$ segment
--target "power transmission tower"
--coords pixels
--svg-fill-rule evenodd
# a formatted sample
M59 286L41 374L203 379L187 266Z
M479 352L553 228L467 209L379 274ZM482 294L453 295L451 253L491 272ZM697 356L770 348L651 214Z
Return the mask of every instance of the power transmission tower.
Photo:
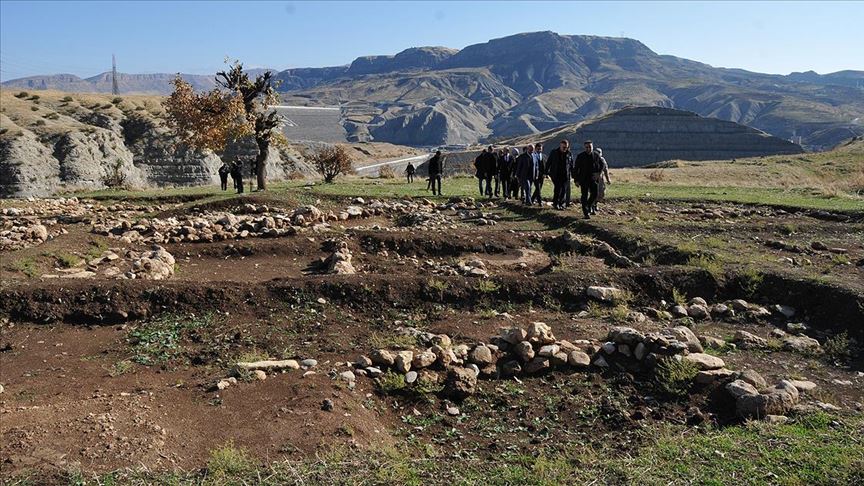
M114 96L119 95L119 89L117 77L116 60L115 56L116 55L112 54L112 92Z

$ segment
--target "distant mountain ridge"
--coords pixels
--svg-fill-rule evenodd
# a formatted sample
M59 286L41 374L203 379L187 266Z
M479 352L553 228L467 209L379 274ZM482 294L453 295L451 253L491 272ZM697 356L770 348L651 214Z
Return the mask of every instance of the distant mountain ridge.
M495 39L459 50L442 47L415 47L391 56L363 56L344 66L288 69L277 74L286 104L343 105L343 123L351 140L375 140L415 145L467 144L535 133L598 116L629 106L654 106L692 111L702 116L742 123L784 139L793 139L809 149L825 149L853 135L864 135L864 71L843 71L822 75L812 72L771 75L736 69L717 68L695 61L656 53L638 40L581 35L560 35L553 32L532 32ZM110 92L110 76L105 73L85 80L69 75L33 77L3 82L3 88ZM172 74L120 75L120 92L169 93ZM198 89L213 87L212 76L182 75Z

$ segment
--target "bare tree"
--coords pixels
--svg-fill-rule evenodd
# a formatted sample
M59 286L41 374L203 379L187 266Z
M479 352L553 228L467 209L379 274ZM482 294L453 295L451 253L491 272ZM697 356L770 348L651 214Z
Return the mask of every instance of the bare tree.
M317 172L323 176L325 183L332 183L336 177L343 174L348 174L353 172L352 159L351 155L345 147L341 145L327 145L310 152L306 154L306 158L316 167Z

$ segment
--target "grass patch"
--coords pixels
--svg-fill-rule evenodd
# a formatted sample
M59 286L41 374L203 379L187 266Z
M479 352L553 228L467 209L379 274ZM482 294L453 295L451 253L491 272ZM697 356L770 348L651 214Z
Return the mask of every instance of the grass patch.
M701 268L711 274L716 279L722 277L723 273L723 264L715 257L707 255L698 255L696 256L692 256L688 258L687 265L690 266Z
M113 364L108 371L109 376L114 377L120 376L126 374L134 369L134 363L129 360L122 360Z
M752 298L756 295L764 280L764 275L753 267L747 267L738 274L739 284L743 293L746 298Z
M480 293L485 294L489 294L497 292L501 287L495 282L491 280L479 280L477 284L477 289Z
M182 353L182 340L189 331L209 326L211 322L211 314L200 316L191 315L187 316L181 316L173 314L166 314L152 320L148 321L133 329L128 333L127 340L135 352L132 361L139 364L146 365L165 364L180 357Z
M221 480L233 477L241 477L254 471L255 465L248 452L245 448L238 448L234 446L233 441L230 441L221 447L211 450L207 464L207 474L218 480Z
M88 261L100 257L106 251L108 250L108 245L100 241L92 240L88 242L88 247L86 252L85 257Z
M408 386L403 375L388 370L375 380L376 389L383 395L394 395L403 393Z
M412 349L418 345L416 338L408 335L386 334L382 334L375 332L369 337L368 343L371 347L377 349Z
M55 252L46 254L46 256L49 256L55 259L55 263L58 267L67 269L75 267L82 263L83 259L77 255L70 253L60 251L62 252Z
M26 258L21 258L14 261L8 266L9 269L20 272L26 275L27 277L32 278L38 274L38 270L35 259L31 257L24 257Z

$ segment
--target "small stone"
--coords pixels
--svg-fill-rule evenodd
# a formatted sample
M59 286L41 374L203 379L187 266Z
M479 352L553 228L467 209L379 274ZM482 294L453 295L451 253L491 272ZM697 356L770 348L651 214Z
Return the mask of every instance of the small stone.
M617 347L614 342L607 342L602 345L601 349L607 354L612 354L616 352L617 348Z
M494 364L495 362L492 352L487 346L483 345L478 345L470 352L469 357L470 361L476 364L483 366L490 364Z
M383 349L379 349L372 352L370 356L373 363L379 366L389 367L393 366L395 360L395 356L390 351Z
M542 322L532 322L529 326L526 335L526 340L534 344L539 344L541 345L554 343L556 340L549 326Z
M474 376L479 376L481 370L480 369L477 365L473 363L469 363L469 364L465 366L465 368L471 371L476 375Z
M782 340L783 348L788 351L803 353L821 353L822 349L820 343L815 339L805 336L788 336Z
M674 305L670 310L671 313L673 317L687 317L688 315L687 308L681 305Z
M633 352L634 357L640 361L644 358L648 351L648 350L644 343L640 341L636 346Z
M468 346L464 344L460 344L452 347L452 351L457 358L461 360L465 360L468 358L468 354L470 350Z
M710 318L710 314L707 308L704 305L694 304L687 307L687 315L692 318L696 320L704 320Z
M368 357L364 355L361 355L355 360L354 365L359 368L367 368L373 365L373 364L372 360Z
M371 378L375 378L379 377L383 375L383 371L379 368L375 367L367 367L365 370L369 377Z
M792 334L799 335L806 333L809 329L809 327L803 323L788 323L786 327L787 331Z
M500 334L501 338L512 345L518 344L526 339L527 334L525 330L519 327L511 327L513 328L504 329Z
M693 297L688 303L691 305L707 306L707 304L706 300L700 297Z
M608 368L609 366L608 362L606 360L603 356L596 356L598 357L594 360L592 364L600 368Z
M573 350L568 355L568 363L570 366L582 368L590 366L590 356L587 354L579 350Z
M409 371L409 372L405 374L405 382L408 384L412 384L416 382L418 378L418 373L415 371Z
M537 351L537 355L544 357L550 357L559 352L560 350L560 346L556 344L551 344L543 346Z
M748 369L735 373L735 379L744 381L754 386L758 390L762 390L767 387L767 383L765 379L757 372L753 370Z
M310 358L302 360L299 364L300 364L301 368L306 369L312 368L316 367L318 363L317 360Z
M551 367L551 363L549 358L543 357L538 356L526 363L523 369L526 373L531 374L536 374L547 370Z
M417 369L424 368L428 367L435 363L437 357L435 353L430 349L425 351L419 352L415 355L412 361L412 367Z
M817 388L817 384L811 381L803 380L790 380L791 384L801 393L807 393L812 391Z
M622 297L624 293L619 289L611 287L591 286L586 289L586 293L589 297L606 302L612 302Z
M322 401L321 410L326 411L332 411L334 408L334 402L330 399L326 399Z
M726 342L722 339L716 337L710 336L700 336L699 339L704 348L722 349L726 347Z
M217 383L216 388L221 391L231 386L231 383L226 380L221 380Z
M630 327L617 326L610 329L607 339L613 342L623 344L633 345L644 340L644 334Z
M781 425L787 423L789 419L786 415L767 415L764 419L765 422L774 425Z
M701 370L709 370L722 368L726 365L723 360L714 356L702 353L691 353L683 357L684 360L694 364Z
M671 328L667 328L662 331L663 335L672 337L676 340L684 343L689 351L693 353L702 353L704 350L697 336L688 328L684 326L678 326Z
M266 379L267 377L267 373L262 370L254 370L254 375L257 380L262 381Z
M524 362L529 362L535 357L535 353L530 343L526 341L523 341L516 344L514 348L514 353Z
M736 399L741 396L746 394L755 395L759 393L757 389L752 385L742 380L736 380L729 383L725 386L726 391Z
M455 367L449 369L444 386L444 395L456 400L461 400L471 395L476 392L477 380L477 373L471 370L464 368Z
M562 351L560 351L549 357L551 365L556 367L565 366L568 362L568 354Z
M446 409L447 414L451 416L456 416L460 415L460 411L458 407L454 406L448 406Z
M783 316L788 319L794 317L797 311L792 307L785 305L775 305L770 309L774 312Z
M239 362L236 364L237 368L253 371L254 370L277 371L287 369L300 369L300 364L295 360L262 360L264 361L248 362Z
M511 360L504 362L501 366L501 371L502 375L507 376L514 376L519 374L522 370L520 362L516 360Z
M701 371L697 374L694 380L697 384L701 384L705 385L713 383L718 380L724 379L734 375L734 371L724 368L720 368L720 369Z
M351 383L355 382L356 378L355 374L351 371L349 370L343 372L339 374L340 379L347 382Z
M766 339L760 337L746 331L739 330L735 333L733 341L742 349L763 349L768 347L768 343Z
M405 350L396 352L393 367L400 373L404 374L410 371L413 359L413 352L408 350Z

